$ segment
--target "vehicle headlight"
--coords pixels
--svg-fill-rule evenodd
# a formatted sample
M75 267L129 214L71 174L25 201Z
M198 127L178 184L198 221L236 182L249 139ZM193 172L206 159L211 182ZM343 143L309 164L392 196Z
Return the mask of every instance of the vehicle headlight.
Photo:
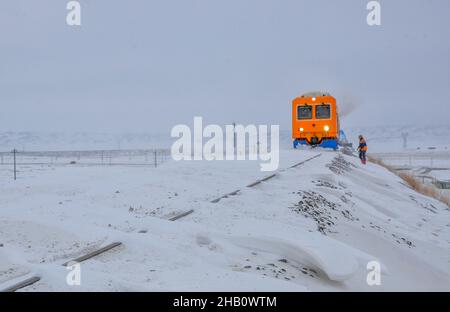
M299 128L299 131L302 132L304 131L304 128Z
M327 125L326 126L325 124L324 129L327 133L330 129L331 128Z

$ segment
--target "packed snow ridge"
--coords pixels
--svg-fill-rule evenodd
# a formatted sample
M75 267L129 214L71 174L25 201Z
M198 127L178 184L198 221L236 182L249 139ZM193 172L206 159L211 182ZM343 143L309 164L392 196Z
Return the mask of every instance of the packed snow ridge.
M325 291L450 290L450 212L444 204L414 192L400 178L375 164L361 165L358 159L335 151L315 150L282 150L280 168L275 177L252 187L245 187L268 174L259 170L258 161L170 161L157 168L146 166L33 166L21 168L18 181L10 180L10 171L3 167L0 172L0 290L31 275L41 277L40 281L21 291ZM69 286L66 281L68 270L60 264L115 241L120 241L123 245L81 264L81 285ZM377 260L381 269L380 285L369 285L367 264ZM193 213L175 221L169 221L171 217L192 209ZM210 202L237 189L241 190L214 203ZM319 154L319 156L297 167L290 166Z

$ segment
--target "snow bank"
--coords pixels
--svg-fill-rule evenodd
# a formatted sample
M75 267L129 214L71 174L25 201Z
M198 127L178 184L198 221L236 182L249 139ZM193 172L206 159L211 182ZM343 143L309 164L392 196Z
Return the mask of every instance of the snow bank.
M243 161L225 162L168 162L157 168L120 166L33 166L20 168L19 181L7 179L9 172L0 170L0 290L19 279L38 274L42 280L22 291L151 291L184 290L202 291L245 290L253 291L392 290L450 290L450 223L449 210L439 202L416 193L403 184L399 178L376 165L361 166L357 159L329 151L320 151L321 156L299 167L288 169L291 165L316 155L319 150L281 151L281 169L277 176L252 188L245 186L263 177L257 162ZM112 241L121 241L124 245L82 263L82 284L70 287L66 282L67 270L62 263L105 245ZM371 261L378 261L381 266L382 283L379 287L366 285L367 265ZM192 214L174 222L168 220L171 215L194 209ZM210 200L237 189L242 191L215 204Z

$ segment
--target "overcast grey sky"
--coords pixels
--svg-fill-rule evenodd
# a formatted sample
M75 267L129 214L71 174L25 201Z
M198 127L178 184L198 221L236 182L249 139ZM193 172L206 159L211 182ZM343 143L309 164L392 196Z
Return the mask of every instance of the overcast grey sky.
M329 90L342 103L353 103L359 107L342 121L343 127L392 124L448 124L450 99L450 0L382 0L382 26L370 27L366 24L367 0L82 0L82 27L66 26L66 0L1 0L0 8L0 131L25 131L168 132L175 123L191 123L194 115L204 116L205 122L222 124L231 122L280 124L283 129L290 129L291 100L300 93L313 90Z

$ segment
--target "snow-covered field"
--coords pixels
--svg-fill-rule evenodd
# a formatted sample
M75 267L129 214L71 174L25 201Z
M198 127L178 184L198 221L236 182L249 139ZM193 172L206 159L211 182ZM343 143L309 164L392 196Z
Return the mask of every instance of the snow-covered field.
M13 149L31 151L50 151L54 150L58 151L89 150L99 150L142 149L165 148L170 147L171 139L166 134L171 132L169 128L167 131L161 134L139 133L103 133L81 132L74 133L56 132L0 132L0 152L9 151Z
M436 125L422 126L412 125L410 126L389 126L367 127L356 127L344 128L346 135L350 141L357 145L358 139L358 135L362 134L366 139L371 152L380 153L405 152L404 148L402 134L407 134L406 149L410 151L441 151L450 152L450 125Z
M356 158L322 150L286 150L281 151L280 169L275 177L251 188L245 186L270 174L261 172L257 161L169 161L156 168L149 166L68 166L36 165L22 168L18 181L12 181L10 167L0 166L0 290L28 276L40 276L42 280L22 291L87 291L91 290L112 291L240 291L311 291L450 290L450 211L442 203L418 194L409 188L396 176L373 163L362 167ZM66 282L67 270L62 263L114 241L121 241L123 245L81 264L81 286L69 286ZM381 263L381 286L367 285L367 263L375 260ZM170 217L192 209L193 213L176 221L168 221ZM214 199L238 189L239 193L211 204ZM320 154L317 158L295 168L287 169L294 164Z

